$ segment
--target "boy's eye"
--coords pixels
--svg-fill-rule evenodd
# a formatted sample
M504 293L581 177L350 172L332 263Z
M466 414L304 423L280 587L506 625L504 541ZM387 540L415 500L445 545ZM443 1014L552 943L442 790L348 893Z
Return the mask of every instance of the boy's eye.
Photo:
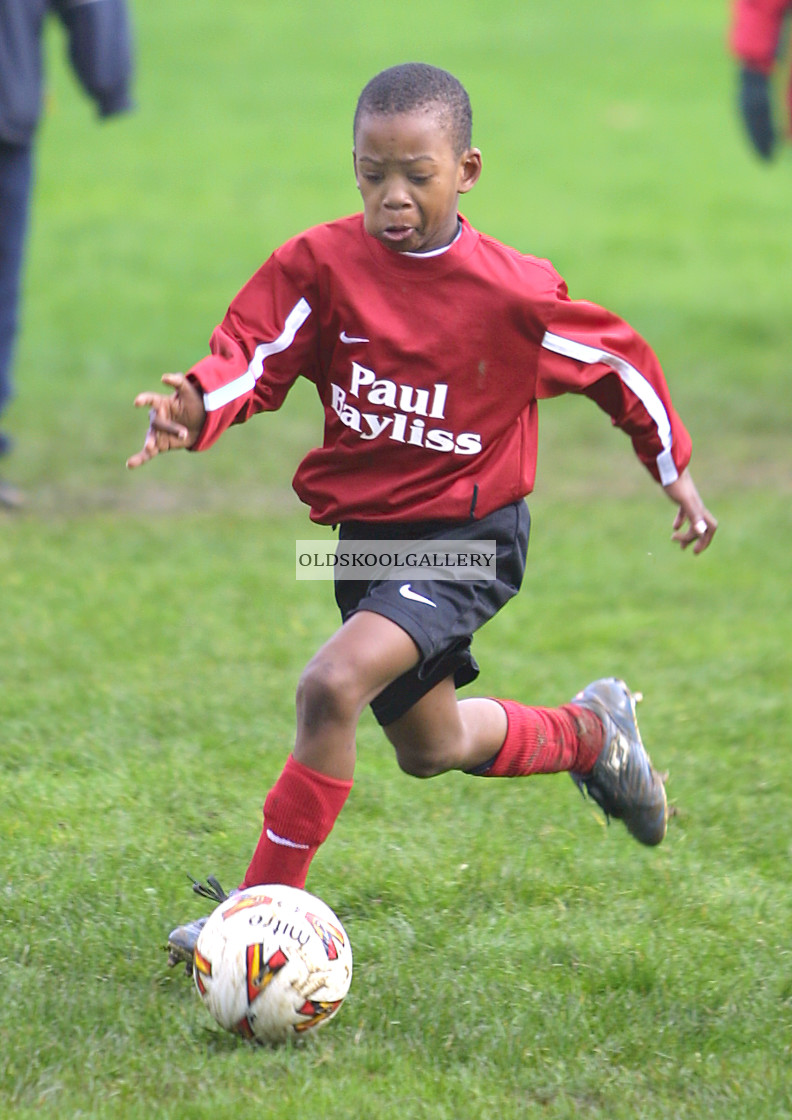
M410 182L417 185L421 185L427 183L431 177L428 175L421 175L413 174L409 176Z

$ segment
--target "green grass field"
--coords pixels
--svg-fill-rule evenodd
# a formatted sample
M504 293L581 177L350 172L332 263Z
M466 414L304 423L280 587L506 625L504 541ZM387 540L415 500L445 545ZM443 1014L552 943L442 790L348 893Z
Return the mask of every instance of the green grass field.
M792 798L790 669L792 173L789 151L768 168L750 155L734 112L734 69L725 49L727 5L706 0L542 4L434 0L422 5L136 1L137 113L99 126L62 62L62 38L54 24L46 42L51 84L41 138L15 402L7 419L19 446L6 470L30 497L23 514L0 516L0 1111L2 1116L130 1118L362 1117L404 1119L778 1120L792 1116ZM240 1042L213 1025L186 976L166 970L163 943L172 924L202 912L185 875L237 882L259 833L261 803L292 743L294 687L304 664L337 623L329 586L294 581L294 540L315 533L289 486L299 455L319 438L321 412L308 389L298 386L282 412L231 432L206 456L173 455L128 474L123 461L141 442L146 419L130 407L135 393L198 359L232 295L275 245L303 227L358 209L351 171L351 116L359 88L380 67L416 57L455 70L469 88L486 172L464 209L478 227L556 263L575 295L610 305L635 324L657 349L694 442L693 476L722 527L705 556L681 555L669 542L673 509L602 415L585 400L546 404L528 576L521 596L476 638L481 691L555 705L594 677L615 672L643 691L642 732L677 810L662 848L645 851L580 798L565 775L506 783L454 775L423 784L401 774L371 716L361 723L356 787L307 884L340 913L356 953L352 991L337 1020L301 1047L269 1051Z

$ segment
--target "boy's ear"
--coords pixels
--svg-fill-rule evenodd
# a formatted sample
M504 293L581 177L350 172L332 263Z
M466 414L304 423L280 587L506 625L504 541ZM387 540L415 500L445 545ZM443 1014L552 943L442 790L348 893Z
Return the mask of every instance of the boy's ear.
M482 173L482 157L479 148L469 148L460 159L459 170L458 193L466 193L474 187Z

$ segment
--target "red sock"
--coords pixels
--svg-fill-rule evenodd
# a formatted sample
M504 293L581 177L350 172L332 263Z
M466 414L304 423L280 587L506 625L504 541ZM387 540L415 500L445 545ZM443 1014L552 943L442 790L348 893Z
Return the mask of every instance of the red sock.
M264 805L264 826L257 847L244 878L243 887L272 883L279 883L300 888L304 886L309 866L319 846L328 836L352 788L352 782L330 777L301 764L290 754L280 776L266 798Z
M506 738L500 751L486 767L474 772L487 777L510 777L567 771L585 774L591 771L604 743L604 728L599 718L589 710L571 703L557 708L528 707L511 700L497 700L506 712L508 723Z

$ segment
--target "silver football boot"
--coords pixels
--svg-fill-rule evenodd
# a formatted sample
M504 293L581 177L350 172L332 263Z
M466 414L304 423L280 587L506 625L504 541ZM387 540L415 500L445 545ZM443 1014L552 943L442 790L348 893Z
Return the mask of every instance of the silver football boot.
M636 719L635 702L641 699L640 694L633 694L623 680L607 678L591 683L573 699L572 703L594 712L601 720L605 729L604 745L591 772L584 775L572 772L571 776L583 794L587 793L605 812L606 816L622 820L631 834L644 845L658 845L665 837L668 815L668 809L663 777L655 771L642 742Z

